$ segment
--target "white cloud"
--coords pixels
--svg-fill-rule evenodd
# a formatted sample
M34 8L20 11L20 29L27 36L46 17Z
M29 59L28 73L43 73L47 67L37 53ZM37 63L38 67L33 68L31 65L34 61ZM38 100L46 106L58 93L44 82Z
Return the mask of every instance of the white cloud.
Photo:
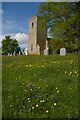
M28 42L27 44L28 40L28 35L24 34L26 33L22 33L18 32L20 33L10 34L0 35L0 45L1 47L1 43L2 39L4 39L6 35L10 35L11 37L12 38L17 39L18 42L20 47L28 48L27 47Z
M29 36L24 33L18 33L14 36L15 40L16 38L20 46L27 48L28 37Z
M15 21L13 20L6 20L5 23L2 24L3 28L3 33L6 33L6 31L10 31L14 29L16 26Z
M1 43L2 39L6 38L4 37L6 36L0 35L0 46L1 48Z
M13 20L6 20L6 23L9 25L11 25L15 23L15 21Z
M0 11L1 14L4 12L1 8Z
M3 34L10 33L16 31L23 32L24 33L28 32L28 29L25 28L17 23L16 22L15 20L5 20L7 21L3 21L2 26L3 29L2 30Z

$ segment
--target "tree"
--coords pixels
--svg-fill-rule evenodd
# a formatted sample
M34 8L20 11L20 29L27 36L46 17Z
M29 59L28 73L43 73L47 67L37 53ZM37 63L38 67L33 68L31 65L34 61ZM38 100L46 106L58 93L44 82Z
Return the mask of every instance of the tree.
M18 42L16 39L11 39L11 37L12 36L8 35L4 37L6 38L2 40L2 51L4 54L5 55L9 54L7 53L12 53L12 54L17 51L18 47L19 47Z
M39 6L38 13L37 15L40 16L42 21L41 22L40 27L42 28L44 24L44 22L46 23L47 27L48 30L49 28L49 32L52 38L53 36L53 39L50 39L54 41L50 43L55 43L53 42L58 43L59 41L60 45L60 47L62 42L62 46L66 47L68 50L71 46L72 51L75 47L78 47L79 33L79 23L80 19L79 21L80 18L78 17L80 8L78 4L79 3L73 2L54 2L54 3L49 2L47 3L43 3ZM56 42L55 40L56 38Z

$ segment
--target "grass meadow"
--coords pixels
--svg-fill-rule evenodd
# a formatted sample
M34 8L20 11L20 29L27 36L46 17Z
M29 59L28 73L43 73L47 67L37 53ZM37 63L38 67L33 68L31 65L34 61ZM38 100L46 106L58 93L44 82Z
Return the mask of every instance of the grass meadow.
M45 55L35 56L36 55L30 56L3 56L2 59L2 85L3 91L2 96L3 94L2 103L3 101L2 108L2 114L3 118L77 118L78 116L78 78L79 74L78 65L78 58L76 54L68 54L65 56L55 55L43 56Z

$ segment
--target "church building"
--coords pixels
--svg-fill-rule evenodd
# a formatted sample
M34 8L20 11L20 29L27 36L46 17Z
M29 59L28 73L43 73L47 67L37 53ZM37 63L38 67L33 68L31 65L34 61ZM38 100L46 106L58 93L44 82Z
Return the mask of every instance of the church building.
M28 41L28 53L30 54L34 54L39 55L44 53L44 49L48 48L47 47L48 42L47 39L47 30L45 29L40 30L39 27L40 18L37 16L34 17L29 20L29 26Z

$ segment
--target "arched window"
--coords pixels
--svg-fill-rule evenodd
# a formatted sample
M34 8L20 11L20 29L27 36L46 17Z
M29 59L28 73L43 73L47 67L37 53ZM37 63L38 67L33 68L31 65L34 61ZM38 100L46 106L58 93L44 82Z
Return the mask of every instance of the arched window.
M31 44L31 51L33 51L33 44Z
M34 27L34 23L32 23L32 29Z

